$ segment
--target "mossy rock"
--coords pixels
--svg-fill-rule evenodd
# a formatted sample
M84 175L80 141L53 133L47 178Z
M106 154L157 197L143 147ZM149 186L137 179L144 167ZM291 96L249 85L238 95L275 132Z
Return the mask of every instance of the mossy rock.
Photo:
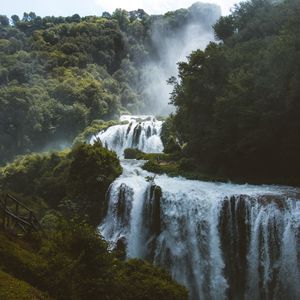
M144 153L141 151L137 149L133 148L128 148L124 150L124 158L127 159L141 159L143 157Z

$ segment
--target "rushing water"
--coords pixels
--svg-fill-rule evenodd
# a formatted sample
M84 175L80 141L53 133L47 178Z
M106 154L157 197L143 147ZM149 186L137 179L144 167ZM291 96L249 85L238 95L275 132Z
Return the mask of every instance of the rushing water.
M100 139L105 146L111 150L113 150L117 153L119 157L123 158L123 153L126 148L136 148L148 153L163 152L163 146L160 137L162 122L157 120L152 116L131 116L125 115L121 117L120 121L123 122L127 121L129 123L127 124L113 126L93 137L91 142L93 142L97 139Z
M175 279L188 287L192 299L299 299L300 291L300 200L300 190L288 187L241 185L195 181L182 178L171 178L165 175L157 176L141 169L143 161L129 160L122 160L123 173L111 186L109 192L109 206L107 215L100 227L100 232L113 248L121 241L126 244L126 254L128 258L139 257L150 261L167 268ZM98 136L107 147L116 151L121 158L123 150L128 147L135 147L147 152L162 152L162 144L159 137L162 123L151 117L127 117L122 118L128 120L130 124L111 127L107 131L101 132Z

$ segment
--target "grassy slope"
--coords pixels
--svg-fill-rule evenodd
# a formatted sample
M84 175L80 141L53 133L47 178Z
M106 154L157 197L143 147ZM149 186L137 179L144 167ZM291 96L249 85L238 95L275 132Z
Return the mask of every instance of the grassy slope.
M31 286L27 283L23 281L19 280L4 272L0 270L0 299L11 300L40 300L48 299L52 299L40 291Z
M38 276L38 270L41 270L44 264L42 258L35 254L29 246L29 245L18 239L0 231L0 300L16 300L20 299L24 300L47 299L52 299L29 284L21 280L28 276L34 281Z

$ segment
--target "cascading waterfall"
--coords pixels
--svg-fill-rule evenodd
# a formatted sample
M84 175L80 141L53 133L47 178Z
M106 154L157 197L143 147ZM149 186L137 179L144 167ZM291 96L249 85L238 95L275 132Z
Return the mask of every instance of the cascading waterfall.
M120 122L128 122L128 123L111 127L101 132L97 135L92 138L91 142L93 143L95 140L100 139L103 144L108 148L115 151L119 157L123 158L123 153L126 148L136 148L141 150L147 153L158 153L163 151L163 146L160 137L161 129L163 121L158 121L152 116L129 116L125 115L120 118Z
M108 194L109 206L106 218L99 228L101 233L114 249L121 241L126 247L127 258L139 257L148 260L164 267L170 271L174 279L188 287L192 299L300 299L300 189L278 186L261 186L203 182L152 174L142 169L143 161L129 160L122 160L123 173L111 186ZM138 148L146 152L161 152L163 147L159 137L162 124L151 117L126 117L130 124L111 127L97 136L108 148L115 150L121 158L122 151L129 146Z

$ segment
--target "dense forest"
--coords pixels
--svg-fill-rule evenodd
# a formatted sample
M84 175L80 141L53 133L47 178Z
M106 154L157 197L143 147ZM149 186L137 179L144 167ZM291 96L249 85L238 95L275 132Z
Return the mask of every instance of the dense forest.
M231 15L220 18L214 26L215 36L219 42L210 43L204 51L197 50L191 54L188 61L179 64L179 82L174 77L169 80L174 86L171 102L178 108L175 116L165 125L173 130L184 147L185 156L194 158L194 166L198 164L205 171L230 178L242 177L247 180L253 179L257 181L299 184L299 175L300 161L299 157L300 145L299 135L300 129L300 29L300 2L296 0L275 1L253 0L237 5Z
M129 12L118 8L113 14L105 13L100 17L95 16L83 17L76 15L69 17L40 17L33 13L27 13L21 18L15 15L10 18L0 15L0 164L12 159L15 155L44 150L62 145L68 145L74 137L95 119L102 119L106 120L116 118L123 112L139 113L149 106L143 96L145 84L141 82L141 66L159 58L158 46L152 38L152 31L157 30L164 36L171 36L188 23L192 22L202 24L205 29L209 29L211 23L218 15L220 9L216 6L197 3L190 8L167 13L160 16L151 16L141 9Z

